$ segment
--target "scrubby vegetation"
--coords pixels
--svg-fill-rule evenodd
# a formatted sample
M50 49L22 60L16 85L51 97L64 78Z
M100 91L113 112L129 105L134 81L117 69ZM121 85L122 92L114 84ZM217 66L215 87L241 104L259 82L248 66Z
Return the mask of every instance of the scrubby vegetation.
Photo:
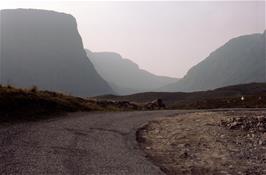
M1 116L0 120L4 121L5 120L15 119L17 120L34 119L38 119L43 116L49 116L50 114L54 114L64 112L86 111L99 110L103 110L101 106L97 105L95 102L81 98L67 95L60 93L45 91L37 90L39 89L35 86L29 89L19 89L9 85L7 86L0 86L0 116ZM36 118L37 115L39 118Z
M101 100L114 100L118 101L123 100L132 101L138 103L146 103L151 101L155 99L162 99L162 100L168 109L203 109L226 108L266 108L266 83L250 83L252 84L247 84L231 86L226 87L213 90L196 92L187 93L181 92L153 92L141 93L125 96L112 96L114 95L96 97L96 99Z
M58 92L54 92L39 90L37 86L34 86L28 89L17 88L10 85L6 86L0 86L0 121L12 121L44 119L55 114L59 114L68 112L89 111L119 111L142 110L148 110L161 109L156 102L147 103L147 105L143 104L126 101L99 100L91 98L84 98L76 97Z
M171 109L203 109L226 108L266 108L266 83L254 83L245 85L231 86L210 91L206 91L189 93L184 93L178 92L174 93L154 92L144 93L127 96L104 96L86 99L61 93L39 90L38 87L34 86L28 89L21 89L10 86L0 86L0 120L19 119L27 119L32 118L34 119L53 114L65 112L88 111L110 111L133 110L148 110Z

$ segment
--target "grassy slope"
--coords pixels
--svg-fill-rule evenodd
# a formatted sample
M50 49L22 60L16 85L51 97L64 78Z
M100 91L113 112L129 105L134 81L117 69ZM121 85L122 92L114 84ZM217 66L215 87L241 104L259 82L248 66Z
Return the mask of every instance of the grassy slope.
M113 95L105 96L95 97L96 99L101 100L118 100L116 101L123 100L132 101L140 103L150 102L151 101L159 98L162 99L168 108L190 109L195 108L218 108L241 107L266 107L266 83L253 83L249 84L239 85L234 86L230 86L213 90L188 93L176 92L152 92L142 93L125 96L111 96ZM243 95L246 99L243 101L239 100Z
M0 120L19 119L17 120L24 119L28 119L34 116L34 117L39 116L39 117L64 112L85 111L98 110L103 109L92 101L87 100L58 93L45 91L39 91L35 88L29 89L17 89L10 86L6 87L0 86Z
M85 99L71 96L59 93L44 91L40 91L35 88L29 89L18 89L10 86L6 87L0 86L0 121L14 119L37 119L48 116L51 114L55 114L65 112L85 111L106 110L110 111L125 110L144 110L147 108L143 108L141 103L148 102L160 98L165 102L168 108L173 109L194 109L217 108L248 107L266 107L266 83L253 83L253 84L233 86L218 89L211 91L187 93L179 93L181 92L173 93L153 92L136 94L128 96L108 96L96 97L98 101ZM137 101L136 106L128 105L107 101L104 100L127 101ZM241 102L240 97L245 95L245 100Z

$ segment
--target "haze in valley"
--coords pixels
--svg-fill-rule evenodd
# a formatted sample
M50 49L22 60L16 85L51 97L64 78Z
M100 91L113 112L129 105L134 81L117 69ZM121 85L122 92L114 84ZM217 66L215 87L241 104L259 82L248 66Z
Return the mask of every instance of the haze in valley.
M94 52L102 52L104 51L115 52L128 59L134 62L142 69L158 75L168 76L178 78L182 78L190 68L206 58L210 53L221 46L229 40L238 36L256 33L263 33L265 26L265 1L255 1L239 2L235 1L203 2L183 2L179 1L173 2L88 2L60 1L56 2L30 1L0 1L0 9L19 8L25 8L44 9L67 13L72 15L76 18L78 26L78 30L82 38L84 47Z

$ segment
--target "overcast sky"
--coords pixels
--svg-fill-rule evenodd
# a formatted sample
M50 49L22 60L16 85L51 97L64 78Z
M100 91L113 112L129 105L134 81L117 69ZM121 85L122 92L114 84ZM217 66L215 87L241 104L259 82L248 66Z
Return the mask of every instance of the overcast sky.
M82 1L78 2L48 1L50 2L38 1L20 1L0 0L0 8L29 8L48 9L72 14L77 20L78 28L83 40L84 47L96 52L105 51L109 51L116 52L129 59L135 62L142 68L156 74L182 78L189 68L196 64L205 58L213 51L232 38L242 35L254 33L262 33L266 27L265 22L265 1L252 1L242 2L236 1L204 2L205 1L177 2L86 2Z

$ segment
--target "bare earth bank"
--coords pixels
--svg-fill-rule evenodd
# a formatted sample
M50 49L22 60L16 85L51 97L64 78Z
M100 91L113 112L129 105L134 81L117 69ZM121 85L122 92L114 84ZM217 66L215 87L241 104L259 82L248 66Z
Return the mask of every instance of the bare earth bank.
M178 115L177 117L152 121L137 132L137 138L141 146L145 151L150 159L157 165L167 174L194 174L198 175L200 174L243 175L257 175L266 174L266 111L255 111L253 112L208 112Z

